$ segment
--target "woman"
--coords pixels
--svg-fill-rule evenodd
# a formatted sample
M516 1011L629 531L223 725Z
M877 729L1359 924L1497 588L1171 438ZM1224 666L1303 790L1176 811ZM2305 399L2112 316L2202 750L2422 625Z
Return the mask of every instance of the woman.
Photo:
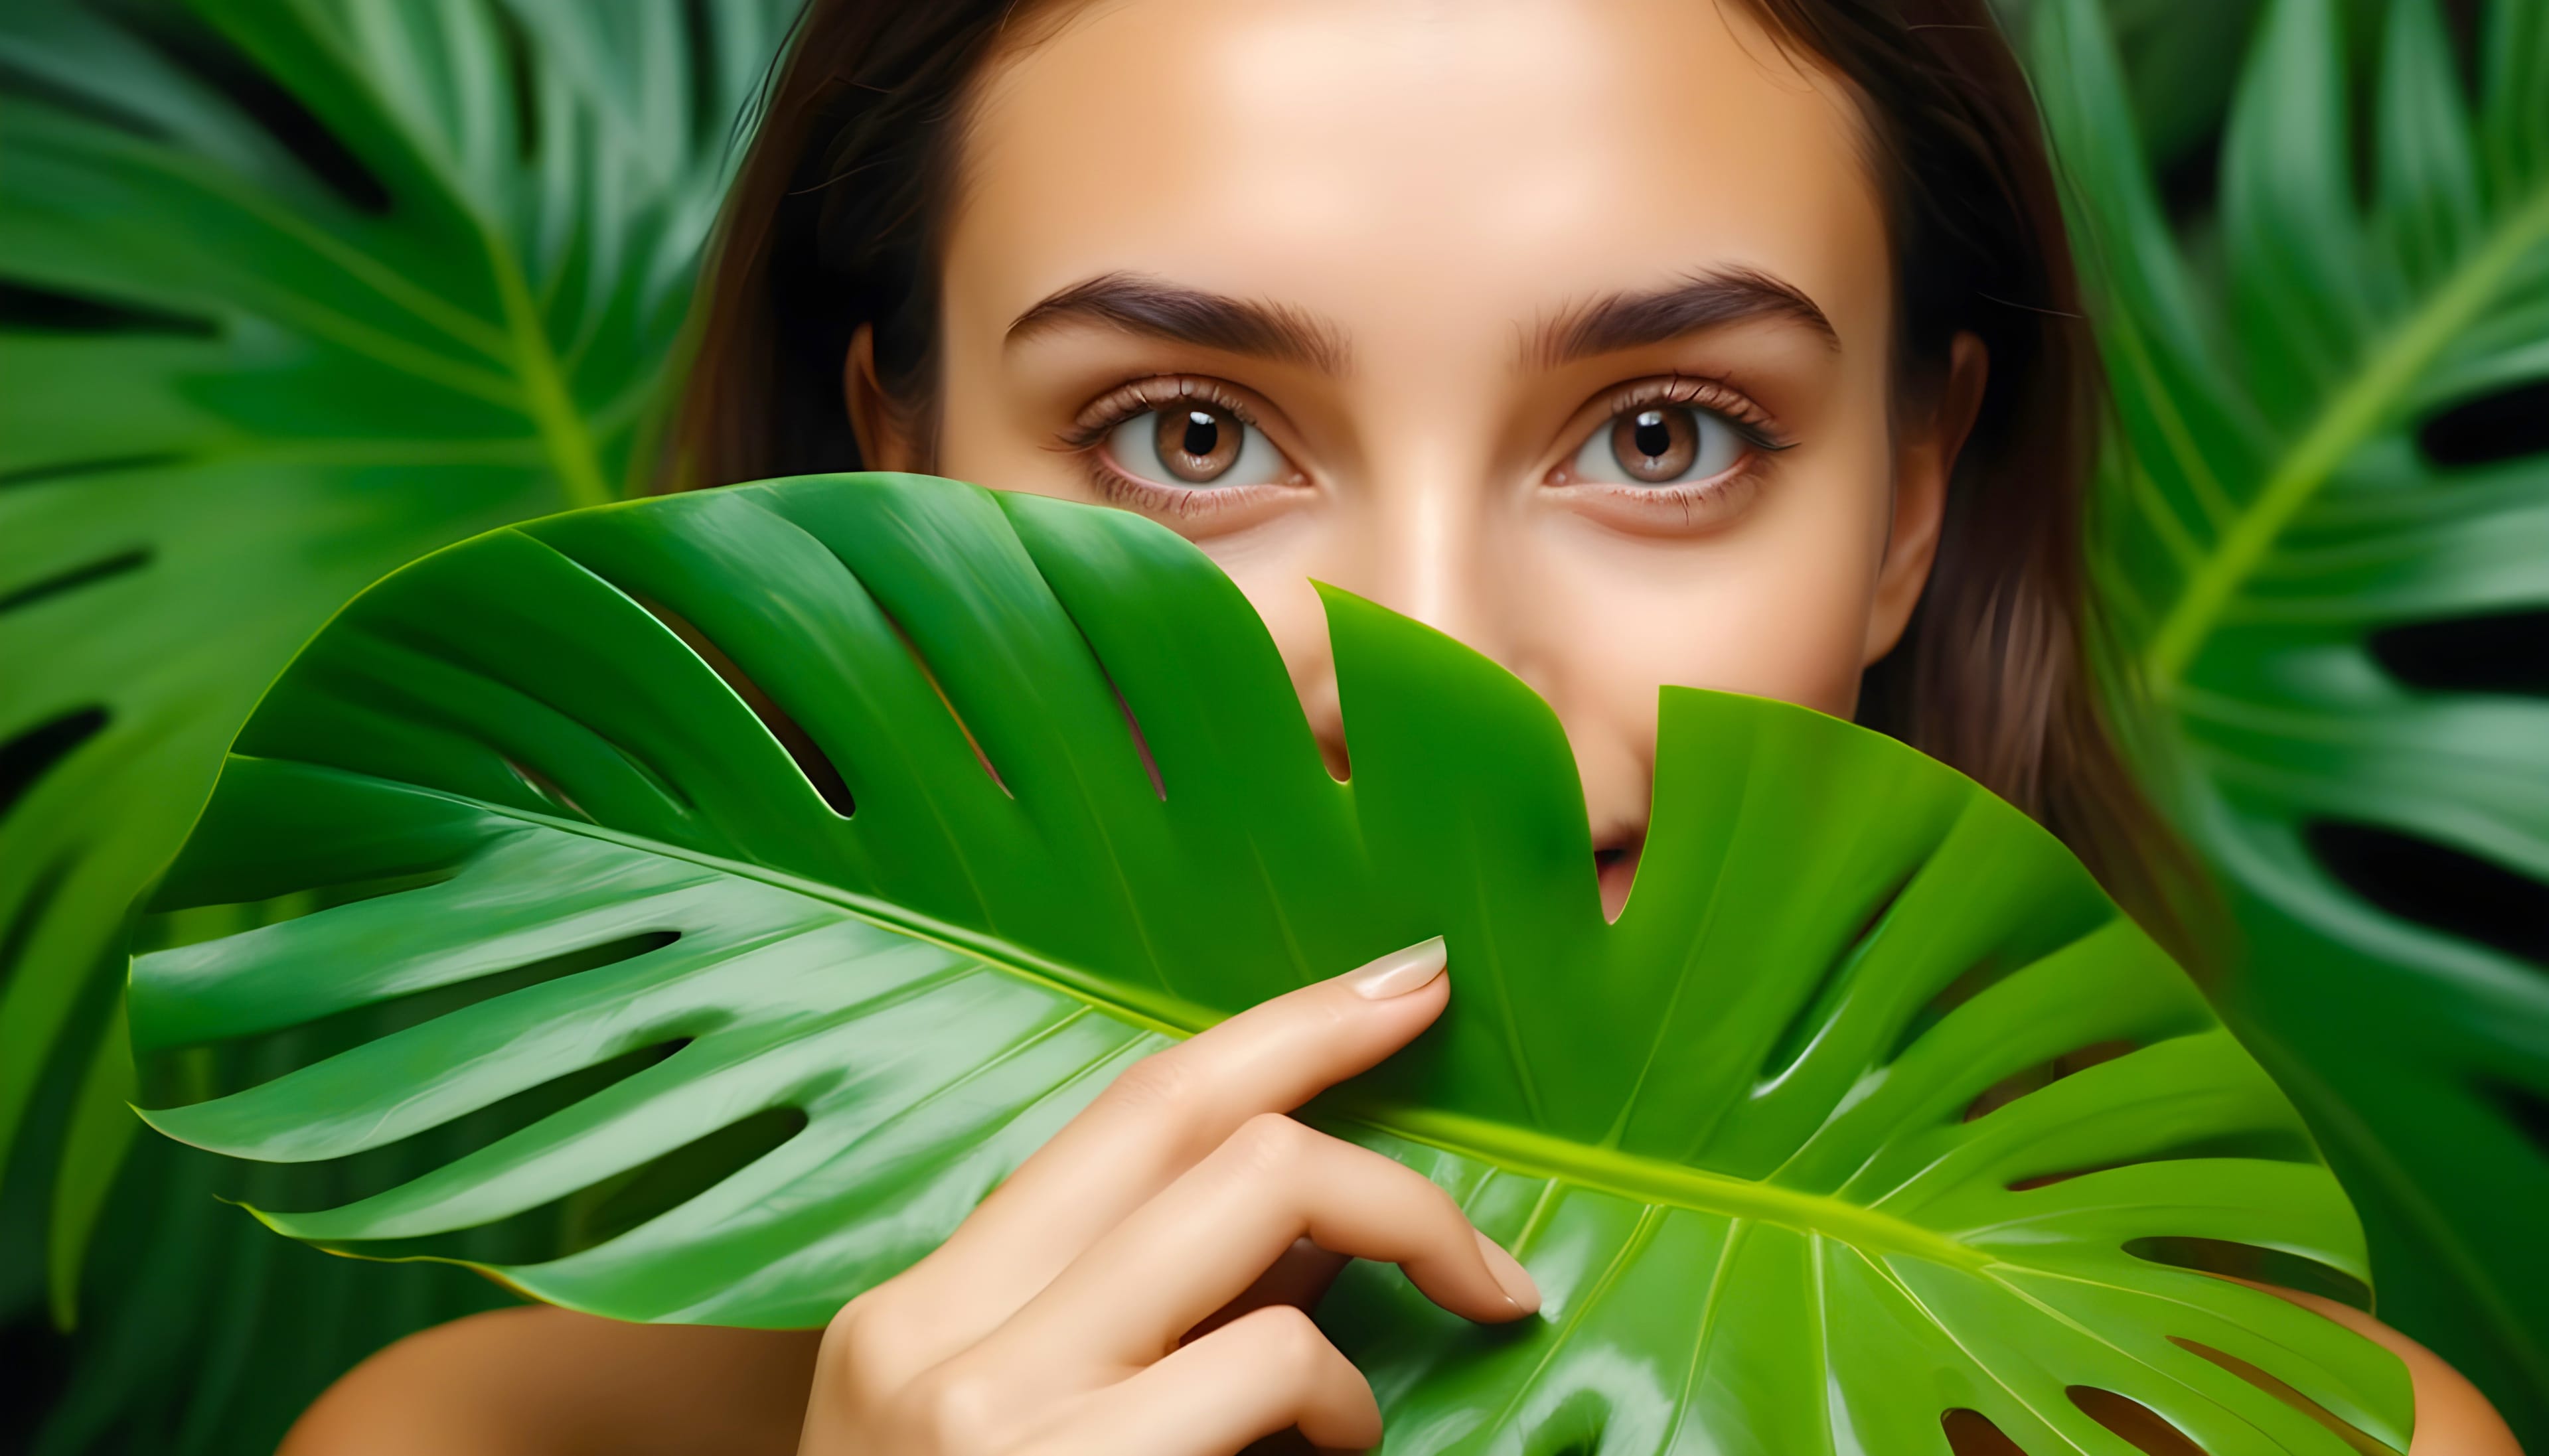
M691 485L861 467L924 471L1155 514L1226 567L1269 623L1334 768L1347 754L1313 578L1378 600L1493 655L1557 707L1582 772L1606 912L1617 915L1636 879L1660 682L1775 695L1886 728L1979 778L2059 832L2127 905L2167 928L2152 822L2125 777L2086 678L2079 513L2096 409L2095 372L2030 95L1980 0L1063 0L1044 4L818 2L777 83L725 222L676 471ZM1485 1321L1535 1310L1531 1277L1422 1177L1284 1117L1317 1090L1385 1058L1441 1013L1459 976L1429 945L1264 1005L1128 1072L912 1271L850 1304L824 1336L624 1326L545 1309L488 1315L410 1339L343 1380L297 1427L287 1451L750 1450L903 1454L1086 1449L1206 1456L1288 1430L1325 1448L1374 1443L1380 1423L1367 1385L1303 1314L1348 1255L1396 1261L1445 1309ZM2406 1353L2416 1376L2419 1453L2511 1451L2483 1399L2427 1354L2352 1311L2320 1306ZM2145 1450L2193 1449L2136 1407L2113 1417ZM1942 1433L1962 1451L2011 1448L1986 1426Z

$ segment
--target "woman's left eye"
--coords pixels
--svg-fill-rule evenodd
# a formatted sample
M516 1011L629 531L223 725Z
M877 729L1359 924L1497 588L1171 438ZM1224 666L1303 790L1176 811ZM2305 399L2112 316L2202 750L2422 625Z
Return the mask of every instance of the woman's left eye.
M1655 404L1623 410L1593 432L1570 460L1569 473L1579 481L1645 486L1660 486L1704 481L1720 475L1741 462L1748 442L1729 420L1707 410L1685 405Z
M1290 463L1263 432L1229 409L1200 401L1183 401L1135 413L1107 430L1106 449L1116 466L1135 479L1174 490L1210 491L1279 482L1293 473Z

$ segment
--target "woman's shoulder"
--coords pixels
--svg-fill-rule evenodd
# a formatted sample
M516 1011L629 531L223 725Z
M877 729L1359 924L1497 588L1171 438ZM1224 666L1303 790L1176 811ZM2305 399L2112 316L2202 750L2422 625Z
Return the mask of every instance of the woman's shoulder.
M479 1315L424 1330L383 1349L337 1381L305 1413L284 1440L278 1456L437 1456L460 1449L490 1456L546 1456L554 1452L605 1449L636 1456L704 1451L782 1455L795 1451L820 1331L778 1331L628 1323L536 1305Z
M782 1456L796 1447L820 1332L631 1324L542 1306L483 1314L425 1330L384 1349L336 1382L287 1435L278 1456L434 1456L460 1449L492 1456L547 1456L560 1451L606 1449L640 1456L712 1450ZM2417 1418L2410 1456L2521 1456L2520 1448L2492 1405L2465 1377L2422 1345L2362 1312L2319 1297L2279 1289L2272 1292L2346 1325L2398 1353L2411 1374Z

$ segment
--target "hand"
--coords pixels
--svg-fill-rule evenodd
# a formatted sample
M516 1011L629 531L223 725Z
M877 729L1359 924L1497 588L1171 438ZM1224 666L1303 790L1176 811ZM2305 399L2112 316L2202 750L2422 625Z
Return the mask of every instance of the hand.
M1048 1456L1084 1452L1136 1456L1226 1456L1256 1439L1294 1428L1318 1447L1362 1448L1379 1441L1381 1421L1369 1385L1304 1313L1348 1256L1392 1261L1437 1305L1473 1320L1505 1322L1537 1312L1540 1295L1522 1266L1473 1228L1442 1189L1391 1159L1313 1131L1285 1115L1328 1085L1371 1067L1429 1026L1449 1001L1439 939L1268 1002L1136 1064L1012 1175L932 1255L842 1309L822 1339L801 1456Z

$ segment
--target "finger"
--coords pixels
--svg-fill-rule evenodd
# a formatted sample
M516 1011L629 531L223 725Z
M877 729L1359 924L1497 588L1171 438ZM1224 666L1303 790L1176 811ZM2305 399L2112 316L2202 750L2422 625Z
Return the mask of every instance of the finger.
M1353 1450L1376 1445L1382 1432L1378 1408L1367 1381L1302 1312L1289 1306L1274 1306L1247 1315L1086 1399L1076 1424L1099 1438L1091 1448L1132 1456L1225 1456L1250 1442L1296 1427L1315 1446Z
M1444 944L1437 938L1375 959L1344 974L1273 999L1137 1063L1033 1155L941 1246L906 1276L915 1286L928 1287L942 1314L982 1334L995 1326L1095 1239L1216 1147L1253 1115L1295 1107L1333 1083L1372 1066L1431 1025L1448 1002ZM979 1296L989 1290L1002 1296L986 1304Z
M1514 1320L1538 1309L1538 1292L1518 1263L1477 1232L1448 1194L1412 1169L1274 1114L1254 1118L1209 1157L1091 1245L988 1341L1023 1349L1068 1349L1086 1359L1146 1364L1172 1348L1180 1335L1241 1294L1300 1236L1336 1253L1399 1264L1422 1293L1453 1313L1483 1321Z
M1180 1343L1189 1342L1259 1309L1284 1304L1312 1313L1349 1260L1348 1256L1324 1250L1305 1237L1299 1238L1243 1292L1181 1336Z

